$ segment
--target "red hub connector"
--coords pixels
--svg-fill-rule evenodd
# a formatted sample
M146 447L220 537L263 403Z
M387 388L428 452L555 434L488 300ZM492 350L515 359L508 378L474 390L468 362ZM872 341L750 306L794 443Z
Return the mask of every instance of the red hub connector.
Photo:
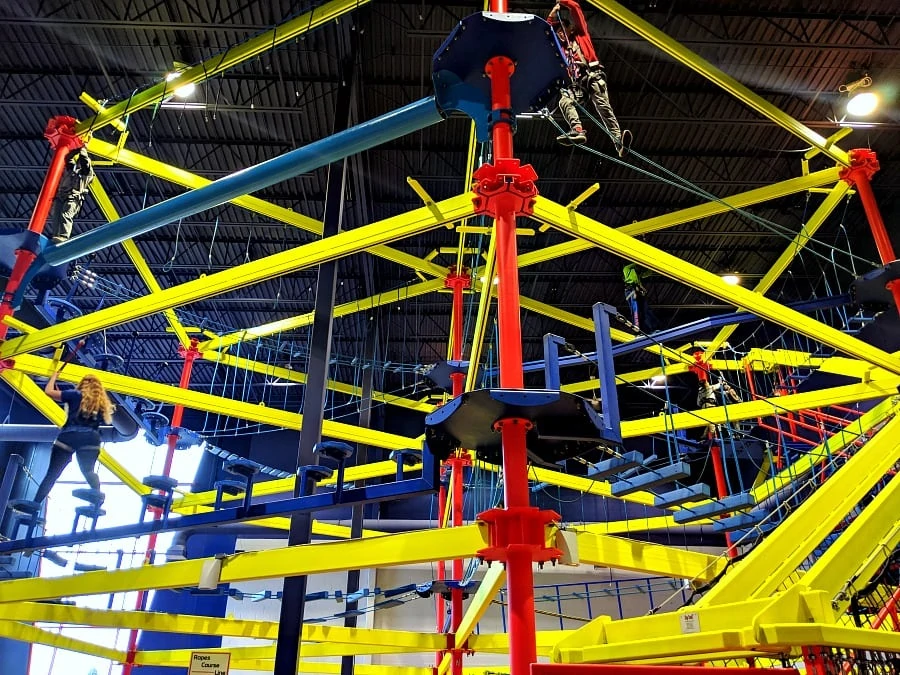
M497 159L494 164L484 164L474 172L475 181L474 190L478 195L474 200L476 213L490 216L496 218L503 214L510 214L529 216L533 213L534 201L538 193L535 183L537 176L535 169L530 164L522 165L518 159Z

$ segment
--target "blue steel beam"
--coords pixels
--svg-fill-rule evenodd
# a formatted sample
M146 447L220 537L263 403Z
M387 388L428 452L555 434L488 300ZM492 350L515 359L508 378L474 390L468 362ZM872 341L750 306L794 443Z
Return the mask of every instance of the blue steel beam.
M92 230L59 245L49 245L32 265L14 302L18 306L30 281L43 264L58 266L178 220L225 203L237 197L251 193L298 175L310 171L435 124L443 119L433 97L427 97L386 114L215 181L206 187L190 191L121 218L109 224Z
M750 312L736 312L711 317L654 333L650 336L640 337L612 347L612 356L619 356L643 349L653 345L689 337L705 330L717 328L727 325L746 323L761 319ZM800 312L810 312L850 304L851 300L849 295L845 294L785 305L790 308ZM558 358L558 367L572 366L585 363L584 358L572 355ZM545 362L541 360L524 363L524 372L532 372L544 369ZM596 357L596 352L586 352L584 356L592 359ZM496 368L486 371L486 375L496 375Z
M323 492L305 496L253 504L248 508L241 506L223 508L203 513L176 517L171 515L168 519L94 530L0 542L0 554L38 550L63 546L71 547L86 543L144 536L155 533L224 525L242 521L289 515L296 512L311 512L357 504L373 503L402 498L408 498L435 492L437 488L437 468L433 455L426 450L423 454L422 477L347 489L343 490L339 502L334 491Z

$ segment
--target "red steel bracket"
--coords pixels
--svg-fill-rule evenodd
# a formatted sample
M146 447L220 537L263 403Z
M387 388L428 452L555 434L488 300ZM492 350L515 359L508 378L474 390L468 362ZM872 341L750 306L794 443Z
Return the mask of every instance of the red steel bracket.
M495 164L486 163L474 172L475 183L474 190L478 195L473 199L477 214L489 215L495 218L501 213L528 216L533 214L534 198L539 194L536 186L537 174L531 164L521 165L520 160L508 158L509 159L497 159Z

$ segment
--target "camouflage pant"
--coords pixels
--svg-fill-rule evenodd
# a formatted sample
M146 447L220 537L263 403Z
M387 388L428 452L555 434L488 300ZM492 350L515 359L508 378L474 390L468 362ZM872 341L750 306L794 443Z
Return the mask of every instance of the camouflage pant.
M575 104L584 105L587 97L592 102L602 122L606 127L616 146L620 145L622 136L620 127L610 102L605 78L603 71L595 70L590 72L571 87L561 90L560 95L559 107L569 126L573 130L582 124Z

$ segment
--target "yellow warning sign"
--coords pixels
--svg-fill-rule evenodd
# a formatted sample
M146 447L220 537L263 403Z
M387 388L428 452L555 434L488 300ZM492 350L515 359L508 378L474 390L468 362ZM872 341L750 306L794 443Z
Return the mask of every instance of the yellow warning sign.
M230 653L226 652L192 652L189 666L188 675L228 675L229 671L230 657Z

